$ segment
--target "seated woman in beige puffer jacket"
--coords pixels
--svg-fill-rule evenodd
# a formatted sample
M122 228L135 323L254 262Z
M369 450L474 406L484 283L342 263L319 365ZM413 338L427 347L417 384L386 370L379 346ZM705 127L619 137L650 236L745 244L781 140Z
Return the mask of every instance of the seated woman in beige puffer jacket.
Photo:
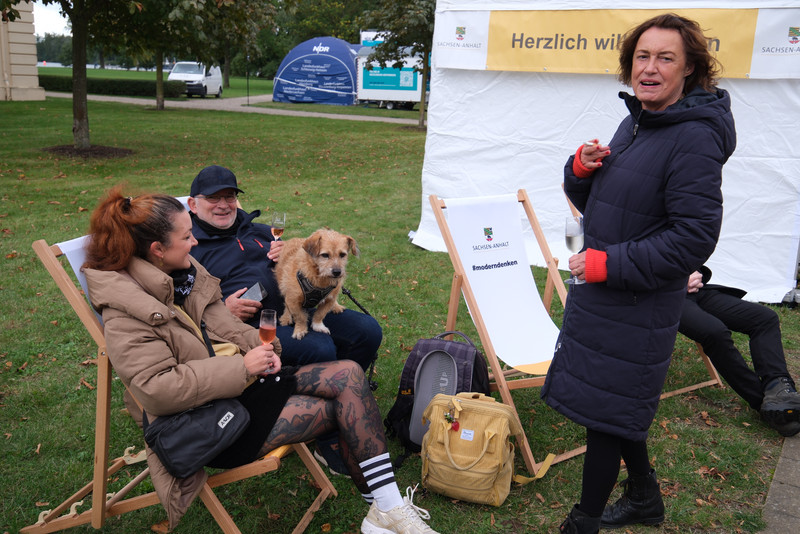
M349 359L282 369L279 344L261 344L257 330L234 317L222 303L218 281L188 254L195 242L190 216L181 203L171 196L151 194L126 198L116 187L101 201L91 217L90 241L84 268L93 305L102 314L109 357L120 378L151 418L174 414L219 398L238 398L248 409L252 422L237 441L208 464L213 467L231 467L244 464L281 445L307 441L324 434L339 432L342 456L357 487L371 505L360 529L364 533L433 533L409 498L404 500L396 483L377 405L360 366ZM173 527L204 481L204 472L189 479L173 479L149 448L148 459L155 488L170 517ZM211 358L203 335L207 336L218 356ZM129 410L140 418L139 407L128 401Z

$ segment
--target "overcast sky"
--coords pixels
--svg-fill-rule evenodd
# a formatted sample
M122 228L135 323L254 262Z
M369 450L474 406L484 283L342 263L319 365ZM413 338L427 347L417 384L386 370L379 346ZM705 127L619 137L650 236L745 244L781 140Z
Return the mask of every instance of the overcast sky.
M62 35L71 35L67 19L61 16L59 12L59 4L54 4L44 5L39 2L33 2L34 22L34 31L35 35L42 37L47 33Z

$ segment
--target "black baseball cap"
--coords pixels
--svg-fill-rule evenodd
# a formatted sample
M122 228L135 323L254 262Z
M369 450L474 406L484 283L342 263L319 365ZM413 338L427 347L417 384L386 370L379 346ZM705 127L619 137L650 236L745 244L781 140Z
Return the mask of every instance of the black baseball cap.
M200 171L191 184L190 196L194 197L200 195L208 196L224 189L233 189L240 193L245 193L238 186L236 177L232 171L224 167L216 165L212 165L207 167Z

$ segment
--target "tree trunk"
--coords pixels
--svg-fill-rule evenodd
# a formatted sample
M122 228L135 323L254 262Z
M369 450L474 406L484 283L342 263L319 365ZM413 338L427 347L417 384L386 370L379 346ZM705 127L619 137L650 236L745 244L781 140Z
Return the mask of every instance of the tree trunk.
M427 91L430 66L429 66L430 52L426 52L423 56L422 86L421 90L420 111L418 127L422 129L425 128L425 122L427 103Z
M163 51L160 50L155 53L156 65L156 110L161 111L165 110L164 96L163 73L164 56Z
M223 87L226 89L230 89L230 79L231 61L230 52L227 46L224 53L223 75Z
M88 22L91 15L88 11L84 1L74 0L70 20L72 28L73 94L73 133L74 145L76 149L86 149L91 146L88 116L86 63L87 56Z

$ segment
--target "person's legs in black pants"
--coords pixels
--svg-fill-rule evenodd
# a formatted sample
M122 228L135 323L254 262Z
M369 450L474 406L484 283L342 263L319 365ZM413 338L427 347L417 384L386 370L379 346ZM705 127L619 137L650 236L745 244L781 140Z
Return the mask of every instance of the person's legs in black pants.
M710 290L700 292L698 299L699 306L721 320L730 330L743 333L749 336L750 353L755 372L761 380L762 386L777 378L790 376L786 366L781 337L780 324L777 314L769 308L760 304L742 300L736 297L719 291Z
M584 461L582 480L582 490L579 508L590 517L598 517L602 514L612 490L617 481L620 467L621 449L621 438L605 433L587 429L586 434L586 450Z
M702 345L705 352L719 373L737 394L741 396L753 409L759 410L763 399L763 390L759 377L747 364L733 342L730 330L722 320L714 315L730 308L730 306L714 306L720 299L700 299L699 295L687 296L684 303L679 328L679 332ZM720 295L715 291L701 291L705 295ZM713 312L706 311L702 305L708 306ZM736 297L724 295L740 302Z
M684 304L679 331L700 343L719 372L732 388L754 409L759 411L763 419L783 436L790 436L800 433L800 398L787 368L781 338L780 324L777 314L766 306L742 300L735 296L713 289L706 289L688 297ZM750 348L753 370L749 368L741 354L736 348L731 337L731 330L748 335L750 339Z

